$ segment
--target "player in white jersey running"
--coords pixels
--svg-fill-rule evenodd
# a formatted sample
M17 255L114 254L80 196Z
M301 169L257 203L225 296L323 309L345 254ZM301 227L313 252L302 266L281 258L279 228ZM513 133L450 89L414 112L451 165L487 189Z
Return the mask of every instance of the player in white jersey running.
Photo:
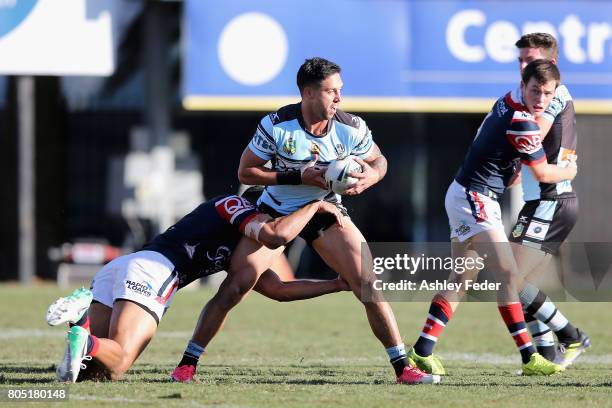
M266 116L260 121L254 136L242 155L239 168L239 178L242 183L265 185L266 189L259 201L259 209L275 217L290 213L312 201L322 199L336 204L344 212L339 196L329 191L323 177L326 163L352 154L363 167L363 173L350 174L360 180L346 194L358 195L382 179L387 171L387 162L372 138L371 132L362 118L340 111L342 83L339 65L322 58L313 58L305 61L298 71L297 83L301 96L300 103L285 106ZM392 309L379 293L366 294L363 288L371 288L375 277L372 271L372 259L364 237L346 215L344 228L340 228L328 217L315 216L300 234L318 253L331 268L338 272L364 306L372 331L385 348L395 371L398 383L433 383L439 380L438 376L427 374L408 364L406 352ZM264 167L269 160L273 164L271 169Z

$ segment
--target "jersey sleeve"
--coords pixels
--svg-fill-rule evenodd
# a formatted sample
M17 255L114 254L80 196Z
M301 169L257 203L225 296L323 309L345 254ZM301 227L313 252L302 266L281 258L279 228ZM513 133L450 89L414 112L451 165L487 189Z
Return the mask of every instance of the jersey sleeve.
M252 204L247 200L239 196L233 195L219 199L215 204L215 208L220 217L222 218L239 229L241 233L244 233L244 229L247 223L253 219L259 213L253 204Z
M572 99L571 95L568 90L564 85L559 85L555 91L555 95L553 99L543 114L542 117L550 122L554 122L556 117L566 108L568 104Z
M372 151L374 144L372 134L365 121L361 118L355 115L352 119L356 121L358 125L356 129L352 143L350 154L358 157L362 159L366 159Z
M276 141L274 138L273 123L270 115L266 115L259 123L255 132L248 146L251 151L260 158L264 160L270 160L276 155Z
M506 132L506 137L509 142L518 152L520 157L521 163L530 166L540 163L546 160L546 156L541 143L541 139L540 130L533 116L526 112L516 111Z

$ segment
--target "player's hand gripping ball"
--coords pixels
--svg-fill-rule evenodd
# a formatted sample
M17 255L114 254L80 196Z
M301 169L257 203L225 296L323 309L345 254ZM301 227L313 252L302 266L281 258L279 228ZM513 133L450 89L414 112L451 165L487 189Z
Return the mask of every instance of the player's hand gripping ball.
M334 160L328 166L324 176L329 189L338 194L345 194L346 190L357 183L358 179L349 176L349 173L354 172L362 173L363 169L362 166L354 160L354 156L347 156L346 158Z

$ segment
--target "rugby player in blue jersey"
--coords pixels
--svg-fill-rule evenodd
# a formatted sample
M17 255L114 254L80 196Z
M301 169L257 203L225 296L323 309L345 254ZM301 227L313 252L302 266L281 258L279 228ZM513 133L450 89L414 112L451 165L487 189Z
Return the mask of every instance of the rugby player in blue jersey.
M552 256L557 254L560 245L568 236L576 222L578 213L578 199L569 180L556 183L542 183L535 179L527 169L522 169L517 181L521 180L525 204L519 213L517 221L509 237L510 242L521 244L512 246L519 270L528 279L534 279L550 262ZM527 283L520 293L528 328L536 345L538 352L546 358L564 367L570 365L590 344L590 338L583 332L571 324L568 320L547 297L532 284ZM574 105L571 95L565 85L558 85L554 98L544 113L536 119L541 130L543 148L546 154L548 163L564 167L568 162L568 158L576 153L577 135ZM530 33L522 36L516 43L519 53L518 61L520 72L532 61L543 58L557 64L558 56L558 47L556 39L548 33ZM558 337L558 347L555 351L553 332Z
M549 375L562 371L563 367L547 360L537 353L528 335L518 292L524 285L502 224L500 207L498 201L515 176L519 162L528 167L534 178L542 183L557 183L575 178L577 168L573 158L563 167L548 163L541 142L540 130L535 119L544 114L551 101L560 82L560 74L555 64L545 60L536 60L527 65L523 71L520 88L498 99L478 130L462 165L447 192L445 202L453 244L453 255L465 258L485 258L487 268L496 274L496 280L502 284L498 293L498 309L521 355L524 375ZM410 360L426 372L445 374L441 361L433 353L434 346L464 294L453 291L441 291L433 298L422 333L409 353ZM451 280L460 282L466 279L467 274L451 273Z
M210 315L204 328L200 322L197 330L208 330L211 324L219 330L227 310L239 302L246 293L242 288L255 286L255 290L271 298L285 301L303 299L349 289L343 280L281 282L271 270L250 273L257 261L252 260L276 254L283 245L292 240L316 214L326 214L341 228L343 217L336 206L321 200L314 200L291 214L275 219L259 211L245 198L233 195L226 195L205 202L143 247L140 251L117 258L106 265L95 275L91 290L81 289L55 302L47 311L47 322L52 325L68 322L70 326L64 358L58 365L56 374L59 381L74 382L78 379L93 379L101 373L111 379L119 379L131 366L153 337L162 317L170 305L176 291L197 279L224 270L229 274L200 316ZM234 254L239 248L248 255L238 259ZM83 360L92 360L90 370L86 369Z
M372 331L385 348L399 383L431 383L439 381L439 376L429 375L408 364L405 348L392 309L379 292L365 294L362 288L371 288L375 279L370 252L361 233L349 218L339 196L329 190L323 177L326 163L352 154L363 167L363 173L350 174L359 181L346 192L350 195L357 195L381 180L387 172L387 162L372 138L372 134L362 118L344 112L339 109L343 84L339 65L322 58L313 58L305 61L296 74L302 102L285 106L262 118L251 141L245 149L240 161L239 178L242 183L267 186L258 203L258 209L275 217L286 215L303 207L313 200L324 200L333 204L345 215L344 228L340 228L334 220L325 214L316 214L300 234L322 259L346 281L357 298L363 303ZM269 160L272 164L271 168L264 167Z

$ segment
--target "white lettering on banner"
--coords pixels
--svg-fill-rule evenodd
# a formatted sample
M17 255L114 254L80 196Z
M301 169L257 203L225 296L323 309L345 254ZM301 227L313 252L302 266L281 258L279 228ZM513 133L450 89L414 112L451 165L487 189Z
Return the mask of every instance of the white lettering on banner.
M485 53L481 46L468 45L465 41L465 33L469 26L481 26L485 24L486 20L484 13L478 10L464 10L454 15L449 21L446 32L446 39L447 45L450 51L456 58L465 62L481 62L485 57Z
M547 21L527 21L522 24L522 30L514 23L504 20L492 21L488 25L486 15L482 10L474 9L466 9L456 13L449 19L446 30L446 43L451 54L460 61L471 63L483 62L487 57L496 62L507 63L514 61L518 55L514 44L520 37L521 33L542 32L547 32L558 38L561 44L561 51L567 60L574 64L594 63L598 64L603 63L606 57L606 51L612 37L612 23L604 22L583 23L577 15L571 14L566 16L558 26L558 34L554 25ZM476 43L469 44L466 39L468 30L484 29L482 44ZM580 44L587 44L585 48Z
M516 40L521 37L517 29L511 22L505 21L499 21L493 23L487 30L485 34L485 48L490 57L497 62L504 63L512 62L516 59L517 55L515 44Z
M581 39L585 34L585 28L577 17L573 15L569 15L560 26L560 32L563 39L563 51L567 59L572 63L581 64L586 61L586 55L580 45Z

